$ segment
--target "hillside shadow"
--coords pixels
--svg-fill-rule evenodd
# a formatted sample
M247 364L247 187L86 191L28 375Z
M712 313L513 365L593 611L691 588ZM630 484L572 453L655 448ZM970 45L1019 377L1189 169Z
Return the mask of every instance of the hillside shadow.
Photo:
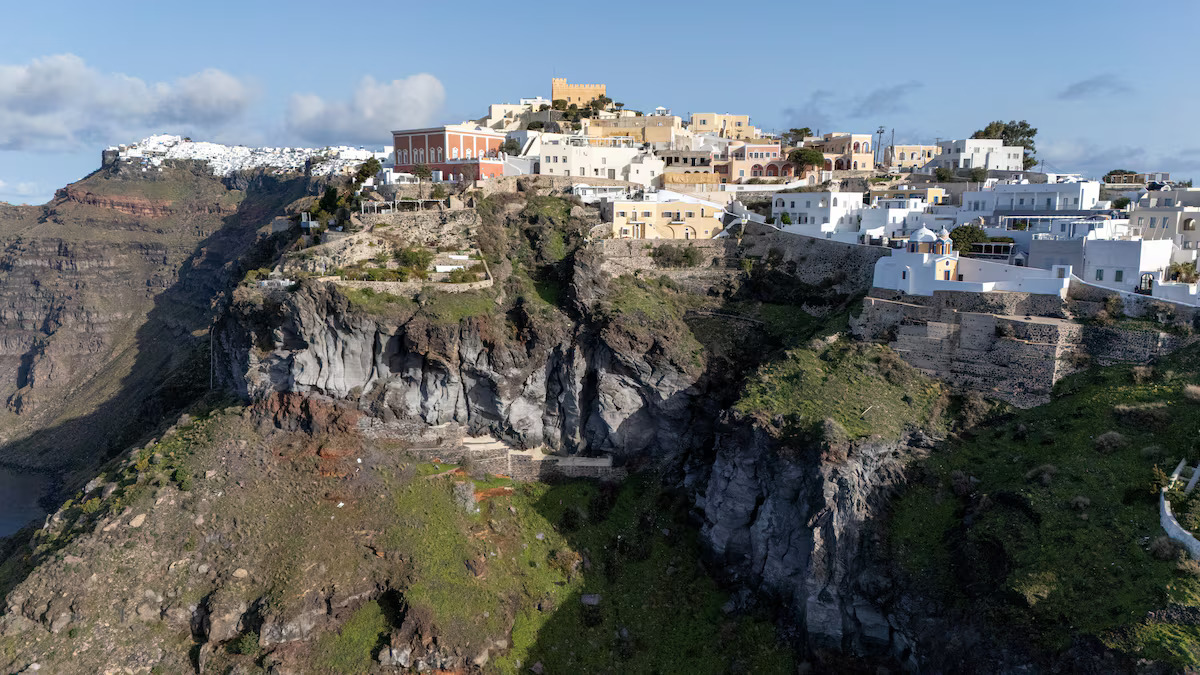
M770 613L734 614L732 601L703 566L698 530L689 520L687 495L663 487L657 475L639 474L618 485L572 481L555 484L534 506L567 539L570 551L551 552L551 564L563 567L575 589L553 607L546 600L537 607L545 619L520 671L525 672L539 664L545 673L726 673L730 672L795 673L791 649L777 639Z
M261 236L258 231L287 204L308 193L309 178L301 177L285 179L259 175L244 182L245 195L234 212L222 217L219 227L199 241L180 266L174 282L154 298L152 308L134 336L132 364L111 391L91 412L37 431L8 445L5 454L55 456L56 462L44 462L57 479L51 494L41 501L51 511L107 462L135 443L142 442L209 393L210 364L208 328L221 308L217 301L222 292L232 288L248 270L268 263L296 236L291 232ZM104 379L115 366L110 362L82 390L83 397L104 390ZM31 533L29 527L5 542L6 550L18 554ZM0 576L0 597L25 576L10 570ZM61 546L54 546L22 561L26 572ZM196 227L186 218L174 227Z

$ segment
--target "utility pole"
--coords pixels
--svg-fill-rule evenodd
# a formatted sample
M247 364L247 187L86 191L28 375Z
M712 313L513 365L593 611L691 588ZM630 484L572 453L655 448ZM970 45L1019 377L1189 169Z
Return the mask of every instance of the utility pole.
M873 155L874 162L873 163L877 165L882 163L883 155L882 151L880 147L882 143L882 137L885 132L885 128L882 125L878 127L876 132L878 139L876 143L875 152Z

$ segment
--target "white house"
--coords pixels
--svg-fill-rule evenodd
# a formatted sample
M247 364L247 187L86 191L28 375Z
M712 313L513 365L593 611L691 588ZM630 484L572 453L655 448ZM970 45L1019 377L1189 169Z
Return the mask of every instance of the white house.
M547 134L541 137L540 146L541 158L537 173L548 175L607 178L636 182L648 187L660 181L665 168L663 161L644 151L628 138L593 138L582 136L568 136Z
M984 168L989 170L1024 171L1024 150L1022 146L1005 146L1001 139L965 139L938 142L941 152L923 166L924 173L930 173L937 168L961 169Z
M964 223L979 216L990 222L997 213L1014 214L1039 214L1049 212L1078 212L1096 209L1100 203L1100 183L1096 181L1084 181L1047 184L1036 184L1025 182L996 184L990 189L963 192L959 217Z
M839 225L854 225L857 230L858 213L866 208L862 192L798 192L794 193L777 193L772 201L771 215L777 223L781 223L785 213L793 225L814 225L825 226L822 231L832 231Z
M1083 240L1083 253L1084 267L1081 279L1090 283L1120 290L1129 291L1139 288L1150 290L1161 281L1170 264L1175 244L1171 239L1150 241L1142 240L1105 240L1088 238Z
M1181 188L1177 189L1144 192L1133 204L1130 213L1130 222L1132 233L1148 239L1174 239L1180 248L1187 250L1200 249L1200 232L1197 228L1197 224L1200 220L1200 188Z
M994 292L999 291L1065 295L1071 275L1069 266L1060 266L1050 270L1016 266L968 258L960 259L946 229L937 234L923 227L911 235L903 249L893 249L892 255L877 260L873 282L874 287L900 291L912 295L932 295L934 291Z

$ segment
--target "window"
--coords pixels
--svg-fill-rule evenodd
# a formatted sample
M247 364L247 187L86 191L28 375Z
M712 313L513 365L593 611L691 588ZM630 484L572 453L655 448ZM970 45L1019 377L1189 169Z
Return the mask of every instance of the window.
M791 201L789 205L789 208L795 208L795 201Z
M742 126L742 122L741 121L737 121L736 124L737 127L741 127Z
M700 119L700 123L703 127L703 125L707 125L707 121L706 119L702 119L701 121Z
M649 218L653 215L652 212L648 211L643 211L642 213L643 217Z
M1046 208L1049 209L1053 208L1053 199L1051 198L1047 198L1046 201Z
M1019 205L1024 205L1024 198L1020 198L1019 201Z
M1123 270L1118 270L1114 272L1114 282L1123 282Z
M901 279L903 280L907 279L907 271L902 271Z
M619 217L626 217L626 212L624 211L618 211L616 215Z
M694 212L692 211L687 211L686 213L686 217L689 218L693 218L694 216Z
M1095 281L1104 281L1104 269L1096 269Z
M1141 226L1144 224L1144 217L1138 217L1138 225Z
M1150 218L1149 227L1151 228L1155 228L1156 226L1156 220L1155 216Z

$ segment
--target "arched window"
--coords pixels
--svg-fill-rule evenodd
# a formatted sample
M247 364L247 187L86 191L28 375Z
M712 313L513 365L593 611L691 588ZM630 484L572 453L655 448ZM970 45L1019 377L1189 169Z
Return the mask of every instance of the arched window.
M437 156L437 161L439 162L443 161L443 152L442 148L437 148L436 152Z
M852 166L854 171L858 169L858 162L856 161L854 161Z
M854 142L856 143L853 143L853 152L858 154L860 145L858 142Z
M452 148L451 153L451 158L454 159L458 159L459 155L459 151L457 147L456 148Z
M782 207L784 204L784 200L782 199L777 199L776 204L776 206Z
M832 206L834 207L838 206L838 201L836 197L834 197L832 201Z
M863 143L862 152L865 153L870 152L870 146L869 142L865 142Z
M899 158L900 160L904 160L906 158L904 152L900 152L899 154Z
M1182 230L1187 231L1193 231L1196 229L1195 218L1186 218L1182 223Z
M465 151L465 155L467 159L471 159L472 157L472 149L468 149Z

